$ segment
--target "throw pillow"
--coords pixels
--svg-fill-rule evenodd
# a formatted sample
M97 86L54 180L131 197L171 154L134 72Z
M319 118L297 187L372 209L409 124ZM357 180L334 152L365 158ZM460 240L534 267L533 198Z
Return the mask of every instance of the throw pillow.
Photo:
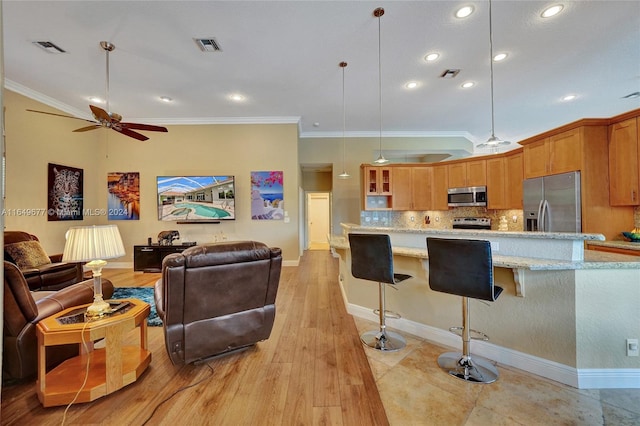
M51 263L50 259L38 241L22 241L20 242L5 245L5 250L15 261L17 266L21 269L35 268L42 265Z

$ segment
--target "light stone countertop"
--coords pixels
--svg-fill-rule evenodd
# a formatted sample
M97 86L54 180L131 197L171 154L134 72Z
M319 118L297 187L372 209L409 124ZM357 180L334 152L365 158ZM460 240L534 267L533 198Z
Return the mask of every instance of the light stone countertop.
M566 270L589 269L640 269L640 259L636 256L586 250L584 261L577 262L548 259L543 259L496 255L493 256L493 266L505 268L536 270L540 271L545 270ZM428 254L426 248L422 249L409 247L392 247L393 254L401 256L412 257L422 259L428 259ZM349 244L347 238L343 236L332 235L330 239L330 246L334 249L349 249ZM473 234L488 235L484 232L492 232L490 231L478 231ZM388 230L391 228L375 228L381 230L385 229ZM511 233L514 234L533 234L531 233ZM367 230L372 229L367 226ZM504 232L499 232L499 234L504 234ZM392 229L396 232L399 230Z
M445 235L463 235L471 237L507 237L533 239L579 240L594 241L605 241L604 235L600 234L567 233L549 232L529 232L507 231L485 230L447 229L421 228L403 228L385 227L363 226L355 224L342 224L343 228L347 228L352 231L383 232L407 233L418 234Z
M606 241L588 241L586 245L594 245L614 248L627 250L640 251L640 242L636 242L613 240Z

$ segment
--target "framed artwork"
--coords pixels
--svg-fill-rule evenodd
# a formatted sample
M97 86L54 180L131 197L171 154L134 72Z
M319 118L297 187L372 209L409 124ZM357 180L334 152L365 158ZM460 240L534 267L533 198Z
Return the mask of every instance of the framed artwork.
M83 170L75 168L56 164L48 163L48 213L47 215L48 221L83 220Z
M251 215L253 220L284 220L283 177L283 171L253 171L251 174Z
M140 181L139 172L109 172L107 179L107 187L108 193L107 212L109 220L139 220L140 216Z

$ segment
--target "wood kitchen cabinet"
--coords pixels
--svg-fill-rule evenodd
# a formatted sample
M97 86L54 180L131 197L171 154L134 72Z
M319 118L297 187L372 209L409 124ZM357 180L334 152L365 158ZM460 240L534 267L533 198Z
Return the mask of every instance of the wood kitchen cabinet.
M433 187L432 185L432 210L436 210L445 211L449 209L448 202L448 190L449 186L448 179L447 166L445 165L432 166Z
M608 135L609 119L583 119L519 142L523 147L524 179L573 171L580 171L581 209L582 232L603 234L607 240L620 239L620 232L633 226L634 220L633 206L614 206L610 203L609 166L609 148ZM539 167L540 156L545 162L544 167Z
M367 166L363 165L361 168L363 187L363 210L390 210L392 206L392 167L387 167Z
M506 180L505 191L506 203L507 209L523 209L523 182L524 178L523 161L523 157L522 150L518 150L511 152L505 156Z
M493 157L486 160L487 179L487 187L488 209L522 209L522 187L523 175L522 150L518 149L507 154Z
M636 206L640 205L640 198L639 194L640 186L640 144L638 128L639 128L639 117L634 117L621 122L615 123L609 126L609 169L610 203L613 206Z
M448 181L450 188L476 186L485 186L487 183L486 168L486 160L481 160L461 161L447 165Z
M524 146L524 178L531 178L544 176L572 171L580 170L582 162L581 160L582 144L581 128L578 127L531 142Z
M409 166L407 167L393 167L392 204L392 210L432 210L433 168L424 166Z

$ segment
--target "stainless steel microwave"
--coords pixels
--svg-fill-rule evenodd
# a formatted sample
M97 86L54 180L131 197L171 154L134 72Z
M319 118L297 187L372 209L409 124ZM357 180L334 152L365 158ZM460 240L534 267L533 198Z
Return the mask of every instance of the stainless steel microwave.
M473 187L452 188L448 189L448 207L474 206L487 206L487 191L486 186L479 186Z

